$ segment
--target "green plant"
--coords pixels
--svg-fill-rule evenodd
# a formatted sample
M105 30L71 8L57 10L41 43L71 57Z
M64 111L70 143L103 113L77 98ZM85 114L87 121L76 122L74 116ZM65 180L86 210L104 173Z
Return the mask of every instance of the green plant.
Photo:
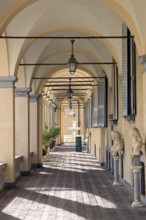
M49 142L51 138L49 130L48 125L45 125L45 129L44 127L42 138L43 138L42 143L43 141L43 145L48 145Z
M54 126L49 129L48 125L45 125L45 127L43 131L42 139L43 145L42 152L43 156L45 155L49 146L50 144L52 149L52 142L55 143L54 140L60 133L60 128Z
M54 139L60 134L60 128L56 127L51 127L49 131L50 136L53 140Z

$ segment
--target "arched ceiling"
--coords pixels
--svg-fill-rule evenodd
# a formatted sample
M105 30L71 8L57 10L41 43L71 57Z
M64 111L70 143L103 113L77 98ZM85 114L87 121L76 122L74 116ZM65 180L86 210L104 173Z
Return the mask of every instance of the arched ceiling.
M121 36L121 26L124 21L131 30L135 38L139 55L143 54L145 49L146 29L143 25L143 22L146 16L144 9L146 5L143 0L92 0L8 0L10 1L0 0L0 26L1 34L3 33L7 36L22 36L26 37L30 36L69 37L77 36L81 37L94 36ZM68 62L71 52L71 46L70 39L27 39L23 38L19 39L13 39L9 38L7 41L8 55L9 71L9 75L18 75L18 86L33 87L34 92L41 92L45 81L44 79L34 79L34 77L40 77L64 76L71 77L66 66L34 66L24 66L23 71L19 64L34 63L63 63ZM121 39L112 39L76 39L74 46L74 53L78 62L112 62L114 58L118 64L119 69L121 72ZM75 75L80 76L104 76L104 72L108 77L108 74L111 70L111 65L79 65ZM19 78L23 75L23 80ZM82 83L86 85L86 80Z

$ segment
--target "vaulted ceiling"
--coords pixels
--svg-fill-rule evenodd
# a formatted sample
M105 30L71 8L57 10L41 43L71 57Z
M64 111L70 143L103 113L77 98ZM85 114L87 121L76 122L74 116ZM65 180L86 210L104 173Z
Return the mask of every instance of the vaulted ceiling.
M138 54L142 55L145 51L146 28L144 28L143 23L146 16L145 13L146 3L142 0L71 0L8 0L10 1L0 0L0 27L1 35L5 36L8 53L8 67L9 75L18 75L18 86L32 87L35 92L42 92L42 89L46 82L46 77L72 77L69 73L67 65L28 65L20 66L20 64L26 64L31 63L35 64L42 63L67 63L70 57L71 51L71 47L70 38L80 37L80 39L75 39L74 48L74 53L78 62L112 62L114 58L118 64L119 72L121 71L121 44L122 40L113 38L101 39L85 38L91 36L122 36L122 31L121 27L123 22L125 22L135 37L135 41L137 46ZM79 65L74 76L79 77L83 76L86 77L92 76L97 77L107 75L111 71L112 65ZM51 38L24 38L32 36L39 37L45 37L49 36ZM83 83L80 78L79 83L86 84L86 79ZM12 36L21 38L11 39ZM35 78L42 78L40 79L33 79Z

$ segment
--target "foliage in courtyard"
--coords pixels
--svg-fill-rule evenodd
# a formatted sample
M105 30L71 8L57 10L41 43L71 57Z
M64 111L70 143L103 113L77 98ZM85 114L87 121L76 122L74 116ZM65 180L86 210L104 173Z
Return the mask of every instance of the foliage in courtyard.
M60 128L54 126L49 129L48 125L45 125L45 127L43 131L42 139L43 145L42 152L43 156L47 154L46 153L49 146L50 147L52 148L52 144L54 147L56 137L60 134Z

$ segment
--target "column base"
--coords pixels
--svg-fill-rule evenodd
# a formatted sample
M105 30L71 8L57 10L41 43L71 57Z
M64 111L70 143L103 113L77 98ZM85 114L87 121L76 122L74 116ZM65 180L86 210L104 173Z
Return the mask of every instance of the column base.
M30 171L21 171L21 176L29 176L30 175Z
M31 163L31 168L42 168L42 164L40 163L33 163L32 165Z
M4 189L11 189L16 187L16 186L15 182L6 182L8 183L4 183Z
M119 182L113 182L113 185L117 185L121 186L122 184Z
M144 204L140 201L135 201L132 203L132 207L135 208L139 208L144 207Z
M101 162L100 165L101 167L105 167L105 163L103 162Z

